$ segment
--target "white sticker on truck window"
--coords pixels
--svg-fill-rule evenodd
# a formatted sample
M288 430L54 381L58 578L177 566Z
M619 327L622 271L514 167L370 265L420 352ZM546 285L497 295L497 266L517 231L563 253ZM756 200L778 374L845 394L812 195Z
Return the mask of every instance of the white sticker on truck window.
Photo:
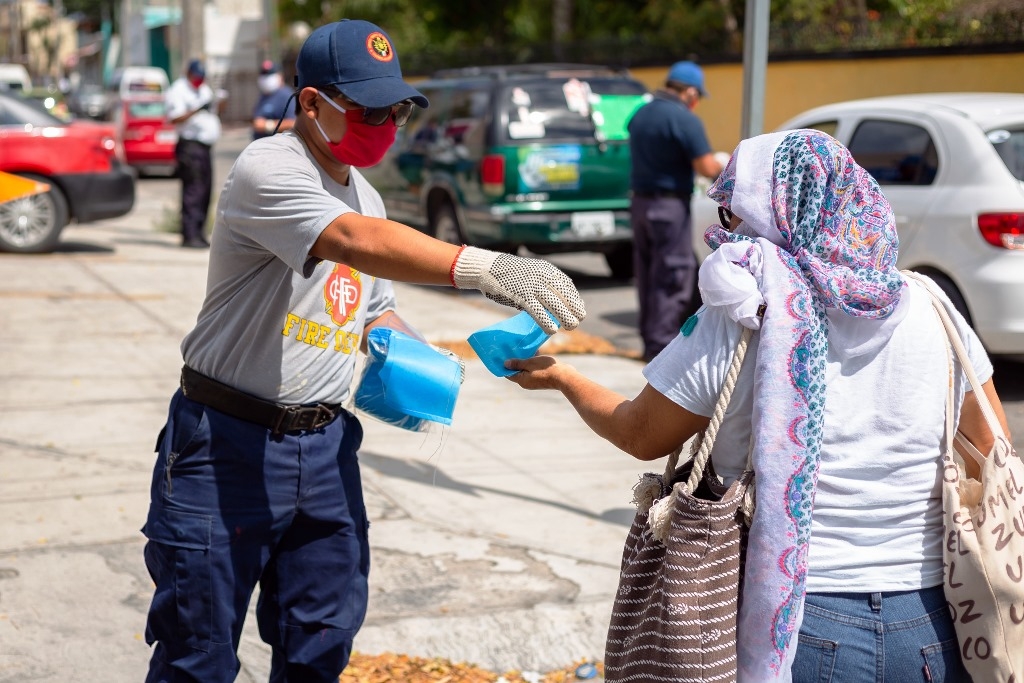
M543 123L532 121L510 121L508 125L508 131L510 139L521 139L542 138L545 136L546 130Z

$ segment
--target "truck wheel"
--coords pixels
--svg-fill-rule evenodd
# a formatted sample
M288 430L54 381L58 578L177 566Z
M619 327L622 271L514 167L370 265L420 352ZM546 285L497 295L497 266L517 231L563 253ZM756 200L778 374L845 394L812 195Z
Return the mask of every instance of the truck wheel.
M0 204L0 251L19 253L44 253L53 251L58 242L61 231L69 221L68 203L58 186L44 178L29 174L16 174L22 177L50 184L50 191Z
M438 208L433 218L432 225L432 233L435 238L448 243L462 246L461 245L465 244L465 239L459 224L454 208L449 204L444 204Z
M631 243L626 245L618 247L611 251L604 254L606 262L611 272L611 276L616 279L628 280L634 275L633 258L633 251Z

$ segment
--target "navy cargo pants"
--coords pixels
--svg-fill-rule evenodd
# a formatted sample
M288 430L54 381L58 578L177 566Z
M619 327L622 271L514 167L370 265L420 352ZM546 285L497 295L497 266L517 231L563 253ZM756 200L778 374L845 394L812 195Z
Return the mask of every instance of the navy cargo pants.
M146 639L154 648L147 682L232 683L241 667L236 654L249 601L258 582L261 590L256 612L261 638L273 647L271 682L309 683L335 681L349 660L353 639L364 619L368 595L369 547L357 452L363 432L357 418L343 411L333 422L318 430L274 436L265 428L231 417L184 397L179 389L171 401L168 421L157 442L158 455L152 481L150 511L143 531L148 538L144 560L156 586L148 617Z
M633 232L635 282L637 287L639 308L639 330L644 346L644 359L649 360L658 354L678 335L681 324L692 309L691 304L696 297L696 261L692 245L689 203L675 196L649 197L636 195L631 199L631 224Z

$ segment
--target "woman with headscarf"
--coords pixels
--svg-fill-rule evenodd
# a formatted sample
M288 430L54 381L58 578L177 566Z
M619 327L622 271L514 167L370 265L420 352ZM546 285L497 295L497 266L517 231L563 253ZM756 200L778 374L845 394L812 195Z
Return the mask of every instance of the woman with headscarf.
M728 485L742 472L750 450L756 480L756 510L750 530L738 623L738 677L740 681L968 681L943 593L941 471L948 376L947 339L923 284L903 278L896 266L898 244L893 213L874 180L838 141L819 131L798 129L743 140L707 194L721 206L722 226L709 227L704 237L714 251L700 268L699 283L705 306L682 326L680 335L643 370L649 384L630 401L548 356L507 362L523 388L560 390L593 431L641 461L664 457L707 426L743 327L755 330L711 455L714 470ZM960 368L955 368L959 429L986 453L993 439ZM992 366L977 336L955 311L953 316L974 367L1006 431L1005 416L992 382Z

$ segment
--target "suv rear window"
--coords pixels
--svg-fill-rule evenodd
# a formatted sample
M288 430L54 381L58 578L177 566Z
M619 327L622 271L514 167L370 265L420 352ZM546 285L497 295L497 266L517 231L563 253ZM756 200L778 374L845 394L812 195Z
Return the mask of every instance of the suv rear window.
M602 100L616 105L607 108L617 113L631 104L640 105L647 92L641 83L624 78L601 77L581 79L574 78L535 80L510 83L503 91L499 105L501 111L507 112L507 125L504 132L509 140L531 140L547 138L567 138L594 137L598 130L597 122L617 131L620 116L614 116L616 122L607 121L602 117L595 120L594 113L602 109ZM606 137L622 137L612 134Z
M1024 181L1024 129L996 129L987 133L988 138L1006 166L1016 179Z

